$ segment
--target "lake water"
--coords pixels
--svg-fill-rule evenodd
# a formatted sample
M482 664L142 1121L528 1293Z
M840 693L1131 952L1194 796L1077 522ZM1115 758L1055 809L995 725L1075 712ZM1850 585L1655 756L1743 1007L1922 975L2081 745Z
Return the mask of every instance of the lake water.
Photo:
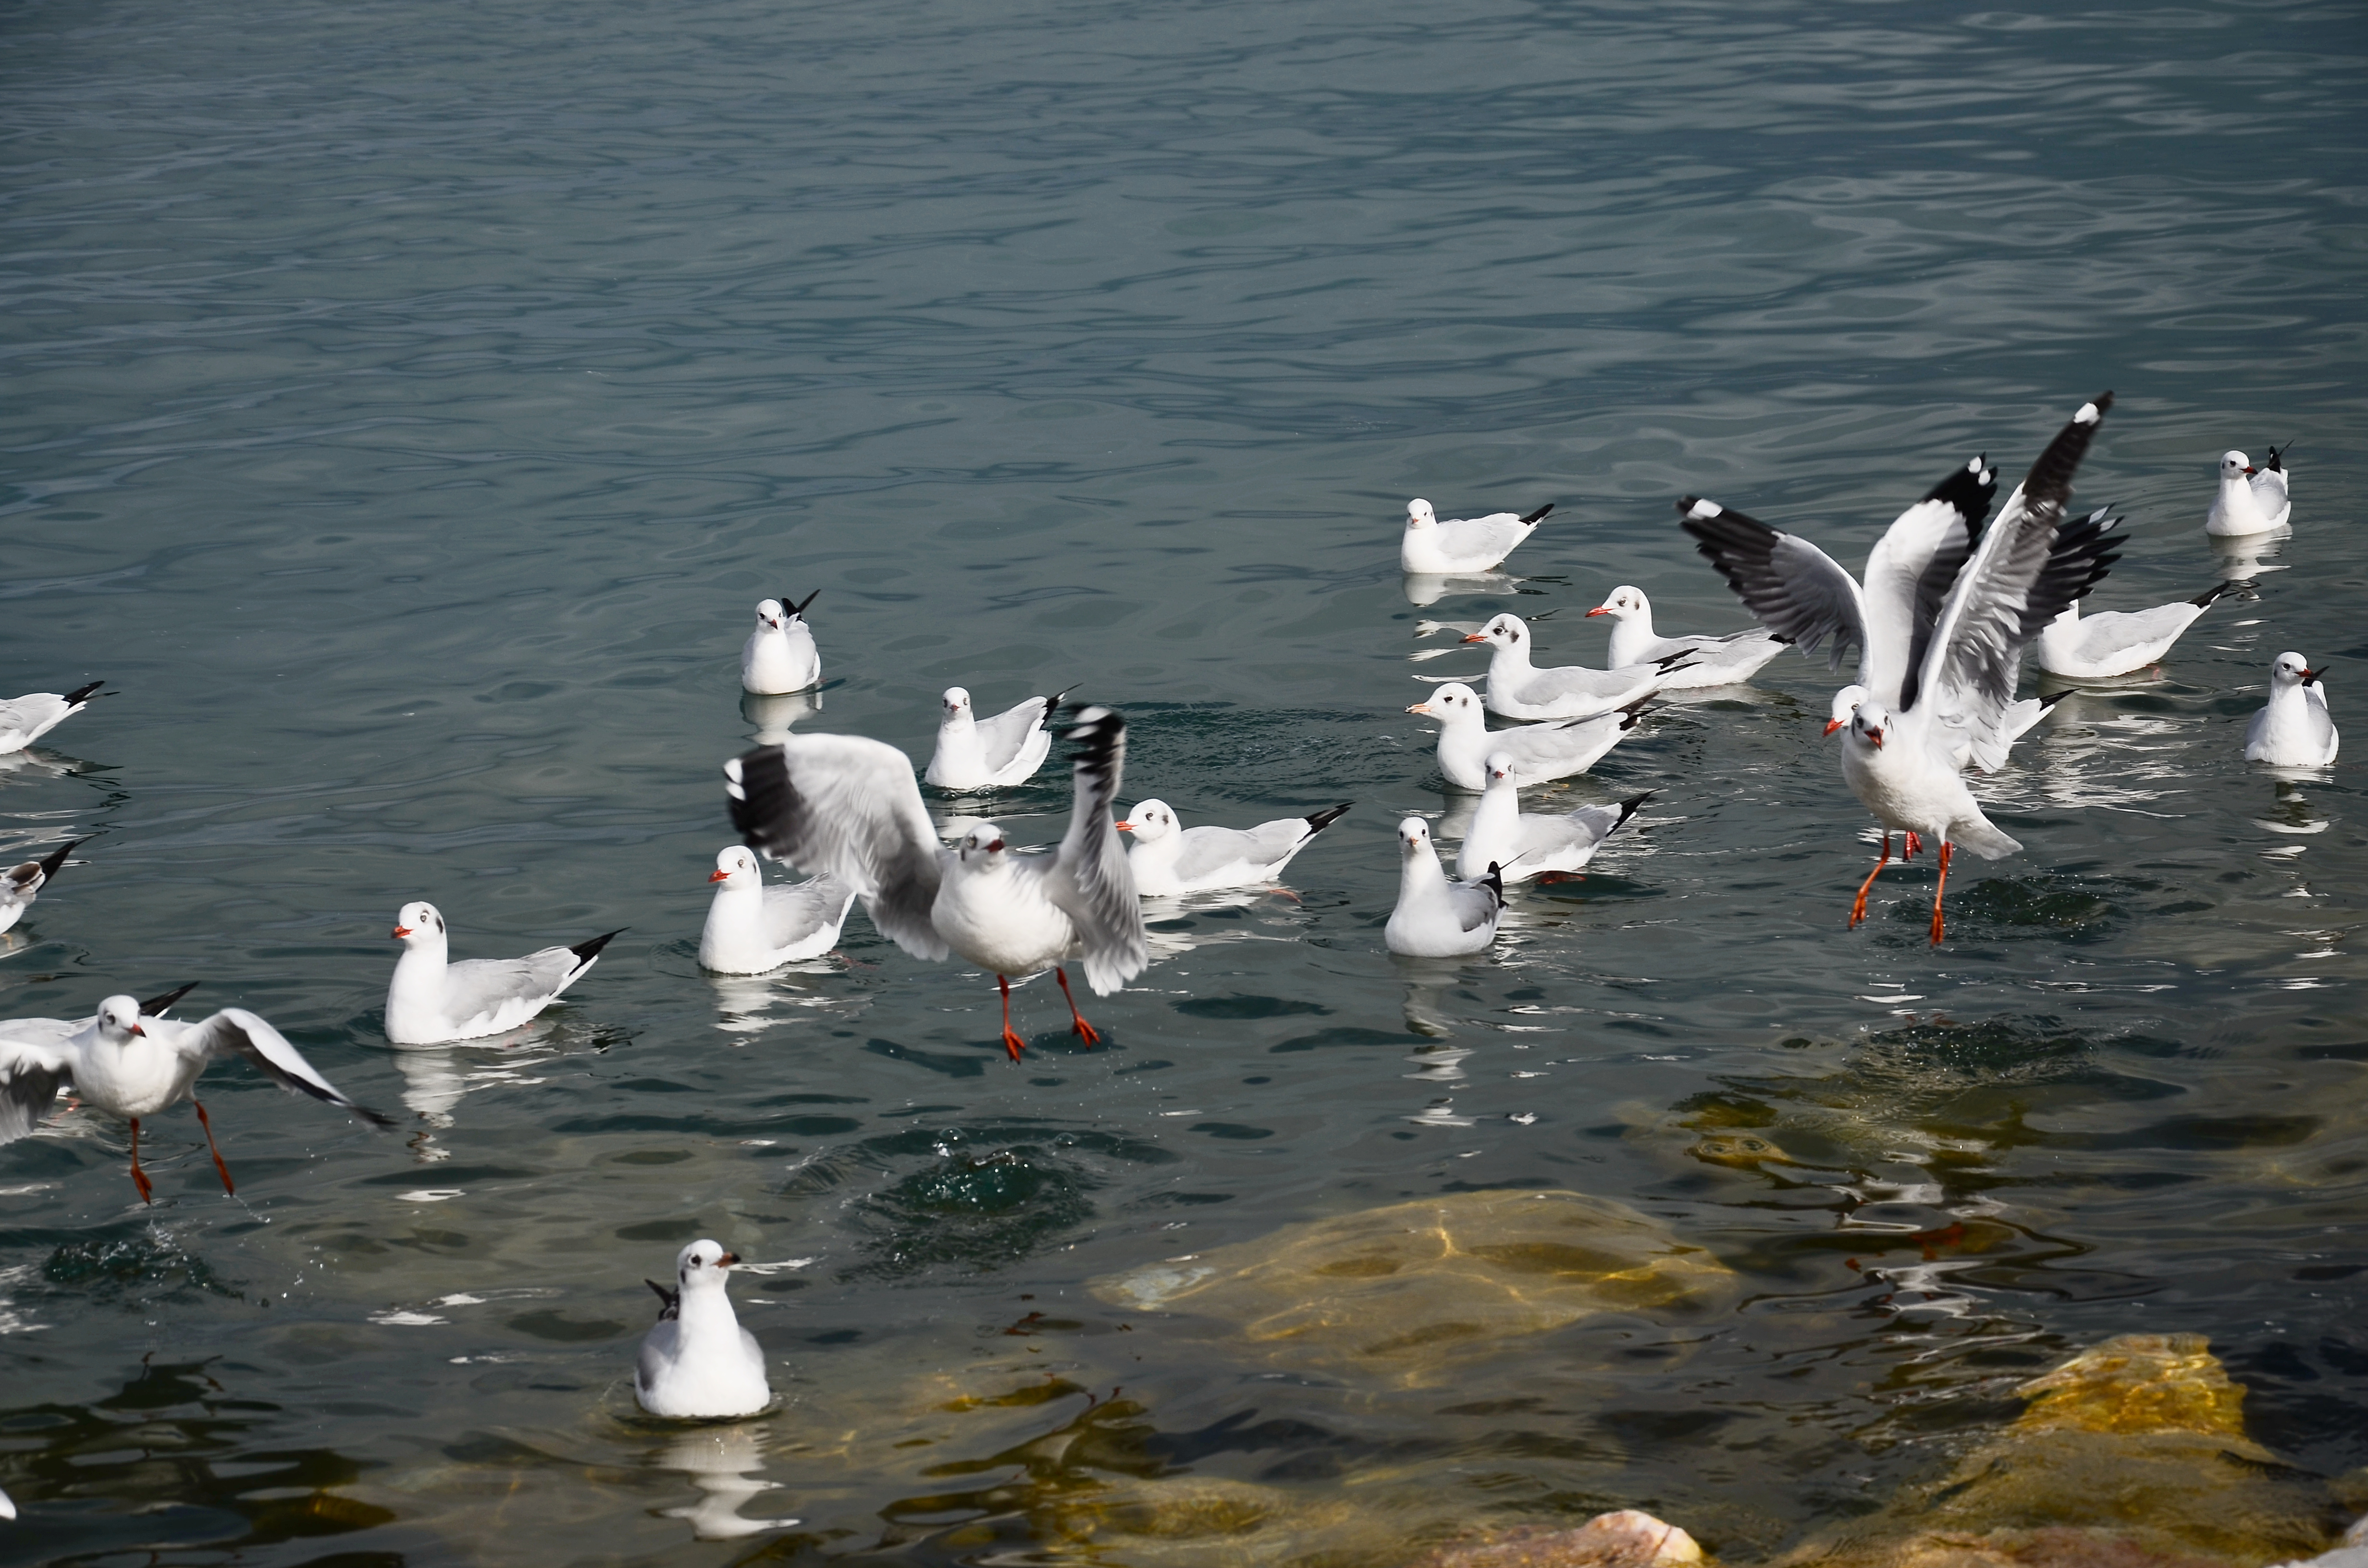
M1388 1562L1382 1546L1641 1504L1750 1562L1933 1474L2017 1407L2008 1390L2073 1350L2132 1329L2203 1333L2246 1388L2253 1435L2306 1472L2368 1464L2368 1098L2359 764L2279 779L2237 755L2277 652L2324 663L2340 720L2362 692L2360 14L2312 3L2016 12L1947 6L599 5L28 2L0 18L2 667L8 693L109 679L108 698L0 774L6 848L98 835L4 944L4 1016L84 1016L114 990L257 1009L398 1132L377 1136L231 1063L206 1080L238 1196L223 1196L188 1110L148 1123L155 1207L135 1202L120 1130L82 1112L0 1153L0 1481L22 1508L0 1562ZM1600 662L1600 598L1634 582L1678 631L1748 624L1670 510L1697 492L1819 538L1853 568L1898 507L1975 450L2014 480L2083 397L2118 394L2078 493L2126 513L2132 543L2092 608L2149 606L2246 576L2151 678L2072 697L1981 791L2026 853L1952 876L1951 939L1926 945L1930 866L1884 874L1868 926L1843 928L1873 846L1818 730L1833 678L1788 653L1748 687L1668 707L1558 800L1658 795L1581 881L1527 892L1486 961L1407 965L1383 951L1401 815L1452 813L1412 677L1479 672L1419 623L1537 612L1545 656ZM731 840L717 767L768 720L741 707L734 663L757 598L817 589L825 728L927 751L945 685L993 709L1067 684L1131 719L1127 793L1232 824L1355 801L1274 895L1163 912L1154 967L1087 1011L1108 1043L1081 1050L1049 984L1018 993L1026 1063L1003 1060L991 979L908 959L851 918L840 964L723 981L694 962L713 852ZM1375 1205L1486 1188L1571 1189L1635 1206L1736 1275L1708 1316L1593 1319L1391 1379L1279 1360L1207 1320L1112 1306L1086 1282ZM723 1437L639 1419L625 1379L677 1247L700 1234L780 1268L736 1284L785 1406ZM514 1038L396 1052L381 1029L396 907L434 899L469 957L629 929L562 1006ZM1557 503L1508 590L1409 604L1394 557L1409 495L1452 514ZM2296 535L2255 561L2215 553L2201 529L2220 450L2293 441ZM993 808L1022 841L1059 835L1067 786L1055 768ZM1219 1494L1266 1500L1211 1535L1111 1521Z

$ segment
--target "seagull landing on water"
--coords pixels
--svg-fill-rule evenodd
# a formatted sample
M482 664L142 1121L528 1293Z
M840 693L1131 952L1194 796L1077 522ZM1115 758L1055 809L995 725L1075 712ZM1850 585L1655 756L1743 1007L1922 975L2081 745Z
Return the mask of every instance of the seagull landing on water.
M402 907L391 936L405 944L392 977L385 1011L385 1031L392 1044L428 1045L499 1034L530 1021L583 976L619 931L613 931L573 946L544 949L515 960L449 961L445 919L433 904L417 900Z
M827 874L792 884L765 885L757 857L743 845L734 844L720 851L709 881L716 889L699 945L698 960L701 968L720 973L759 974L791 962L817 958L836 946L855 893L852 886Z
M1133 835L1127 862L1138 893L1144 897L1190 893L1262 885L1275 881L1299 851L1350 808L1348 802L1303 817L1272 820L1245 831L1208 825L1180 829L1172 807L1156 799L1140 802L1114 828Z
M1661 689L1699 689L1744 682L1783 650L1784 640L1759 627L1725 635L1659 636L1655 631L1651 603L1643 591L1630 585L1614 589L1603 603L1587 612L1589 617L1607 614L1615 618L1606 663L1615 668L1687 655L1684 665L1672 665L1661 684Z
M1627 735L1637 722L1645 699L1594 718L1544 722L1494 732L1488 731L1478 696L1460 682L1440 685L1427 701L1409 706L1406 711L1440 721L1437 755L1441 772L1454 787L1479 793L1486 788L1486 760L1492 752L1501 752L1510 760L1516 785L1538 783L1584 772Z
M1417 498L1407 503L1407 517L1401 543L1401 568L1407 574L1455 575L1486 573L1501 563L1554 508L1551 502L1524 516L1503 512L1469 519L1438 520L1431 502Z
M13 928L32 905L40 891L58 875L72 850L87 838L70 841L42 858L20 863L0 873L0 934Z
M2246 760L2281 767L2318 767L2333 764L2340 743L2321 680L2323 669L2312 670L2299 653L2282 653L2272 665L2270 699L2249 722L2244 756Z
M876 928L914 957L937 961L951 951L997 976L1003 1005L1002 1042L1015 1062L1026 1043L1009 1027L1009 977L1053 969L1072 1011L1073 1030L1090 1047L1101 1038L1077 1011L1062 963L1082 954L1087 980L1099 995L1116 992L1148 962L1139 896L1110 813L1123 771L1125 722L1116 711L1096 707L1081 710L1072 730L1074 799L1068 830L1053 854L1021 854L992 823L973 827L951 850L940 845L904 755L882 742L848 735L800 735L733 759L724 768L733 823L753 848L807 871L836 876L854 886Z
M1492 864L1479 880L1457 881L1448 879L1437 858L1427 824L1420 816L1403 819L1398 834L1401 849L1401 880L1397 901L1384 928L1384 945L1393 955L1423 958L1463 957L1486 950L1495 939L1505 902L1499 869Z
M22 750L74 714L78 713L97 696L114 694L100 692L105 681L93 681L64 694L40 692L0 702L0 756Z
M1503 612L1462 640L1466 643L1485 643L1492 647L1485 706L1489 713L1522 722L1595 717L1621 708L1654 692L1671 678L1671 671L1691 664L1691 653L1679 653L1628 667L1600 670L1580 665L1535 668L1531 663L1531 637L1527 621L1516 615Z
M2266 462L2256 467L2240 449L2226 451L2220 462L2218 490L2206 519L2206 533L2215 537L2234 537L2274 531L2288 525L2290 517L2289 478L2280 449L2271 447Z
M1486 761L1487 783L1459 850L1457 872L1466 883L1476 883L1495 870L1504 881L1558 880L1587 866L1604 839L1625 824L1654 792L1647 791L1612 805L1588 805L1562 814L1520 812L1509 756L1492 752Z
M2072 479L2112 398L2109 392L2079 408L2037 460L1929 615L1912 592L1891 608L1903 615L1867 618L1869 661L1907 669L1896 707L1876 692L1856 705L1844 732L1841 763L1845 780L1884 828L1881 858L1858 892L1850 924L1863 920L1867 893L1890 856L1890 832L1896 829L1938 842L1940 872L1930 930L1934 945L1943 939L1942 898L1954 846L1961 844L1993 860L2019 851L2021 846L1989 822L1965 786L1959 760L1969 736L1977 744L2002 733L2024 651L2045 626L2109 572L2119 539L2104 508L2071 524L2064 521ZM1923 536L1937 552L1948 531L1937 519Z
M188 1098L195 1108L226 1194L235 1191L214 1138L207 1110L194 1096L194 1085L208 1064L222 1056L239 1054L286 1089L302 1091L381 1128L392 1125L390 1119L350 1101L313 1070L293 1045L257 1015L231 1007L193 1025L156 1017L193 987L185 986L143 1005L124 994L105 998L94 1017L81 1024L40 1018L0 1022L0 1144L29 1135L55 1098L61 1081L69 1081L83 1105L130 1122L131 1178L144 1201L153 1201L153 1185L139 1163L140 1121Z
M1052 737L1045 726L1072 687L1048 696L1032 697L1001 713L982 721L974 718L968 691L959 687L945 690L935 751L923 777L933 786L953 791L1020 785L1033 775L1049 753Z
M742 665L743 689L761 695L781 695L808 690L821 684L821 667L815 642L803 616L821 590L817 589L803 601L768 598L757 605L757 624L744 648Z
M2182 633L2236 584L2226 582L2188 600L2139 611L2097 613L2084 618L2078 602L2070 606L2040 634L2033 650L2035 661L2044 671L2072 680L2107 679L2132 674L2159 661Z
M716 1419L752 1415L772 1402L761 1349L752 1334L739 1326L726 1290L727 1271L741 1260L712 1239L701 1239L684 1247L677 1256L677 1285L673 1290L648 1280L661 1301L660 1319L643 1337L633 1379L637 1401L644 1410L661 1417Z

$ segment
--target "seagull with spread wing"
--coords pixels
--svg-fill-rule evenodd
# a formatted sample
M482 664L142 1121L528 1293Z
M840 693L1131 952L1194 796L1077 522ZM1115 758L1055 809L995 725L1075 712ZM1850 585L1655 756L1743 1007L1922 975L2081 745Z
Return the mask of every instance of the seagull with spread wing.
M904 754L882 742L850 735L799 735L734 759L724 767L733 823L751 847L812 874L831 874L855 889L877 929L916 958L938 961L952 952L996 975L1003 1003L1003 1044L1016 1062L1026 1043L1009 1027L1009 978L1053 969L1072 1011L1073 1029L1090 1047L1100 1036L1077 1011L1062 963L1081 955L1087 980L1097 994L1111 994L1147 964L1147 945L1136 886L1110 813L1123 773L1125 722L1113 710L1094 706L1080 712L1072 730L1074 803L1067 832L1051 855L1018 852L994 824L977 824L951 849L940 845Z

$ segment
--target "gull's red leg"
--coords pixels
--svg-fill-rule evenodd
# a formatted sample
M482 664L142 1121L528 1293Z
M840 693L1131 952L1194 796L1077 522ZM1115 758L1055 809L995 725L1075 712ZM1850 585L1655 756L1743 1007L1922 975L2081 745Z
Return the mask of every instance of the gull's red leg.
M192 1103L208 1138L210 1150L227 1194L234 1196L235 1189L212 1134L210 1119L204 1107L192 1095Z
M1939 880L1936 885L1930 932L1931 945L1939 945L1943 937L1942 897L1953 846L1950 842L1943 841L1939 849Z
M1903 860L1913 858L1923 847L1919 835L1912 831L1907 831L1905 835L1905 847L1902 857Z
M1849 926L1851 929L1864 919L1867 896L1876 877L1890 859L1890 835L1886 830L1882 836L1882 852L1877 863L1859 890Z
M998 974L997 979L1003 1005L1003 1019L1002 1040L1011 1059L1015 1062L1019 1061L1025 1042L1011 1029L1009 1016L1009 989L1008 978Z
M131 1135L131 1165L132 1178L144 1201L153 1203L153 1185L140 1165L138 1149L140 1128L139 1119L134 1118L130 1120Z
M1063 969L1056 964L1055 971L1056 978L1072 1012L1074 1031L1085 1040L1088 1048L1099 1042L1099 1034L1082 1017L1076 1005Z

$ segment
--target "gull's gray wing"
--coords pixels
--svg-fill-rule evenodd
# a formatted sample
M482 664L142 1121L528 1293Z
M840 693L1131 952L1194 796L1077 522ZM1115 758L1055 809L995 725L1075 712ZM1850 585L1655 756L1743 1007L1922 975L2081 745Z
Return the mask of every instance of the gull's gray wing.
M2022 652L2047 624L2101 579L2118 556L2107 508L2070 524L2063 521L2074 474L2112 399L2109 392L2078 410L2046 449L1990 527L1942 604L1923 661L1902 686L1901 708L1913 710L1921 702L1943 723L1980 736L1995 731L2015 691Z
M1034 729L1050 719L1072 687L1048 696L1031 697L1011 709L988 718L973 720L989 768L998 772L1015 760Z
M1072 918L1080 938L1087 983L1100 995L1115 991L1147 964L1147 945L1135 881L1114 827L1112 807L1121 784L1125 749L1124 720L1111 710L1093 706L1081 711L1067 738L1077 747L1072 757L1075 794L1071 821L1045 878L1045 895Z
M71 1075L72 1053L63 1047L77 1027L58 1019L18 1019L0 1026L8 1032L0 1039L0 1143L11 1142L31 1133L55 1100L61 1084Z
M1217 872L1239 862L1265 868L1287 857L1312 832L1307 818L1277 819L1243 831L1210 825L1185 830L1175 869L1178 876L1186 881Z
M890 745L860 736L818 734L797 737L750 752L724 765L732 821L750 847L806 872L837 876L855 890L877 928L914 957L930 960L945 959L950 949L930 919L942 872L941 848L905 756Z
M1680 527L1697 540L1697 550L1717 568L1747 607L1767 630L1793 640L1805 655L1831 637L1830 668L1839 671L1849 647L1865 645L1867 636L1861 591L1855 578L1815 544L1704 498L1690 496L1677 504L1685 516Z
M763 915L767 938L776 949L787 947L842 920L856 893L852 884L826 872L799 883L767 885L763 891Z
M259 1016L240 1008L226 1008L198 1023L176 1026L162 1019L143 1020L142 1028L153 1033L168 1035L168 1042L179 1054L207 1062L232 1054L241 1056L286 1089L301 1092L345 1109L380 1128L394 1125L390 1118L351 1101L313 1069L293 1044Z
M1501 867L1493 863L1486 875L1474 881L1449 881L1447 888L1451 907L1463 931L1469 932L1487 925L1497 918L1504 902Z

